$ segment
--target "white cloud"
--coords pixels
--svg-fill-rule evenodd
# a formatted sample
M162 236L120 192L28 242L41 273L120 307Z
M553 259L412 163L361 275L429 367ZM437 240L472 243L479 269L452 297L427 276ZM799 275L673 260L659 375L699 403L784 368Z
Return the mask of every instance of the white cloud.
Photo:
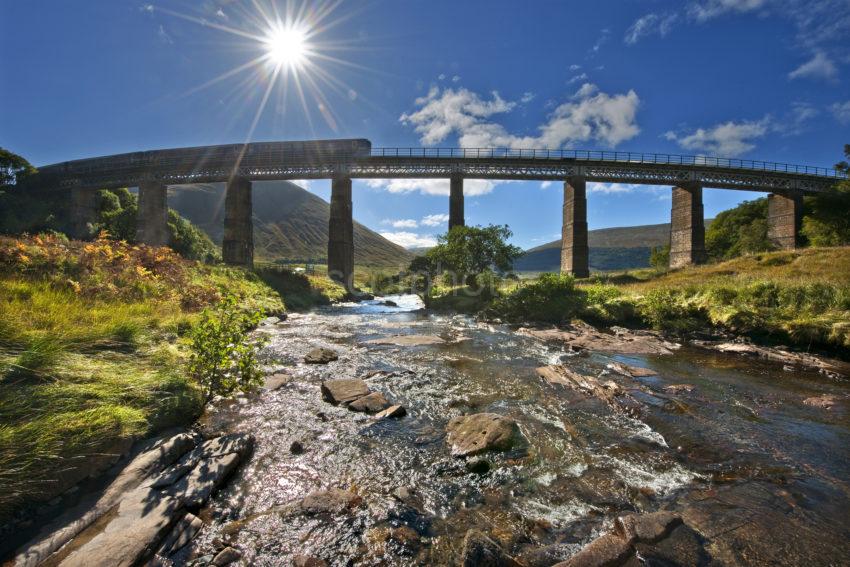
M154 12L155 8L152 4L145 4L141 6L140 5L140 10L146 12L150 13Z
M842 103L838 102L831 105L830 110L838 121L843 124L850 124L850 100Z
M173 40L169 34L168 34L163 25L159 24L158 35L160 39L163 43L170 44L174 44Z
M789 79L807 78L820 79L832 79L836 77L837 73L837 69L835 65L827 55L821 51L817 51L810 60L804 63L788 74Z
M461 79L462 78L458 75L454 75L451 80L456 83L460 81Z
M441 73L438 77L438 80L442 81L443 80L446 78L446 75Z
M384 224L390 224L394 228L400 229L403 228L418 228L418 222L413 219L401 219L395 220L389 219L385 219L381 222Z
M607 28L602 29L599 37L591 48L590 52L593 54L598 53L600 49L607 41L610 35L610 30Z
M525 92L522 96L520 100L521 104L526 104L532 101L536 96L534 93L530 92Z
M504 100L495 92L491 93L491 99L487 100L466 88L441 90L437 87L432 88L427 96L416 99L417 111L403 114L399 119L405 124L413 125L423 144L432 145L442 142L453 134L457 135L459 144L464 147L557 148L577 142L596 141L612 147L637 135L640 131L635 121L637 109L640 103L638 95L632 90L624 94L611 95L601 92L592 84L586 83L566 102L557 107L548 118L547 122L538 126L538 136L522 136L511 134L502 125L486 120L495 115L512 111L517 103Z
M575 71L581 69L581 65L577 64L571 64L569 68L570 71Z
M688 9L689 15L699 22L704 22L730 12L743 13L750 12L766 6L768 0L704 0L700 2L694 2Z
M422 218L421 223L424 226L428 226L432 227L439 226L448 222L449 218L449 214L431 214L433 215L428 215Z
M225 12L220 8L216 11L215 15L220 18L225 20L229 19Z
M546 189L550 187L554 184L554 182L549 180L548 180L541 182L541 189Z
M396 232L381 232L380 235L389 240L405 248L432 247L437 244L437 240L433 236L427 235L421 235L416 233L404 231Z
M311 185L312 185L313 180L303 179L299 180L290 180L290 182L304 189L305 189L309 190Z
M417 192L428 195L448 196L450 192L449 179L439 178L435 179L366 179L366 184L371 188L386 190L391 193L402 193ZM497 183L489 180L471 179L464 179L464 196L473 197L489 193L496 187ZM502 181L497 184L508 183L508 181Z
M661 37L665 37L671 30L678 17L676 13L666 14L660 14L650 13L636 20L627 30L624 39L625 43L632 45L636 43L642 38L657 34Z
M572 84L576 82L588 80L588 76L585 72L575 76L568 80L567 84Z
M763 137L771 128L771 121L768 116L758 121L745 121L737 122L731 121L719 124L707 129L699 128L688 134L678 134L669 130L664 136L667 140L674 141L683 148L691 151L702 152L713 156L730 157L737 157L749 151L755 147L754 140Z
M643 187L638 184L614 183L604 183L592 182L587 184L587 189L589 193L606 194L610 194L631 193Z
M349 100L354 101L358 98L358 93L353 89L349 88L347 92L347 97L348 95Z

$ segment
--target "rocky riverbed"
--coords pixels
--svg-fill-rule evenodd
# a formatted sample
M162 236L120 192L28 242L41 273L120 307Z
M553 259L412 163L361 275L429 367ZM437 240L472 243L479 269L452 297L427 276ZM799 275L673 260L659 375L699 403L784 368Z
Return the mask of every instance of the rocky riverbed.
M414 296L400 296L337 306L266 323L259 330L271 339L262 355L270 373L265 390L211 405L197 433L186 433L176 457L142 475L125 506L127 514L141 513L158 537L138 553L155 553L159 565L526 565L839 565L850 556L850 386L839 365L824 369L805 357L790 365L765 352L723 344L681 345L650 333L635 333L622 329L513 329L464 317L428 314ZM67 564L123 525L114 507L59 557ZM208 490L190 489L192 479L210 479L203 464L226 461L230 482L207 482ZM163 527L150 521L149 511L165 498ZM235 438L241 450L214 449Z

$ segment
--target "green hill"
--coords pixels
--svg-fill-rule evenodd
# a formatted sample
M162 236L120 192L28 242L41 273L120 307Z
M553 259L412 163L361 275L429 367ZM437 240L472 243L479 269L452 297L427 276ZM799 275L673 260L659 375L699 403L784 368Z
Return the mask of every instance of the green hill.
M309 261L326 262L328 235L329 204L319 197L290 182L282 181L267 181L253 183L253 207L255 258L261 261L283 260L301 262ZM224 185L205 185L183 186L169 194L169 205L202 229L217 243L221 243L223 235ZM355 221L354 228L355 264L362 265L396 267L408 264L414 255Z
M649 254L652 247L669 244L670 230L669 223L642 226L610 228L593 230L588 232L589 253L589 262L592 270L603 271L641 268L649 266ZM560 265L561 240L551 242L528 250L521 258L516 261L514 266L517 271L559 271ZM712 221L706 220L706 227Z

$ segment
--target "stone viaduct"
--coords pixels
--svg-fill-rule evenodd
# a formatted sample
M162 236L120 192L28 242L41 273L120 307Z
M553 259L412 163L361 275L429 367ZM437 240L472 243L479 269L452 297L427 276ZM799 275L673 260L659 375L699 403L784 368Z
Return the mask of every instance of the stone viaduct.
M589 275L586 182L601 182L672 186L671 243L670 265L674 268L705 261L702 193L707 187L769 192L769 237L780 249L796 247L802 212L802 195L826 191L844 175L829 169L778 163L708 157L604 151L413 148L373 148L367 139L268 142L147 151L77 160L42 167L27 183L46 190L71 191L71 214L76 235L82 235L96 213L96 190L135 186L139 188L138 241L153 245L167 245L167 187L184 184L226 182L223 258L228 264L249 265L253 264L252 180L332 179L327 262L329 275L351 286L354 268L352 201L352 178L446 178L450 180L449 228L464 224L463 178L563 181L562 270L583 278Z

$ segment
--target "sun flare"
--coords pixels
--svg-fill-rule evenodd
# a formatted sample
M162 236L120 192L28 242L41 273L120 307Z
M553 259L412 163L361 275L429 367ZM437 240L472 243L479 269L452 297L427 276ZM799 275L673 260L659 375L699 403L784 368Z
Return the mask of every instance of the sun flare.
M273 30L269 33L264 42L269 60L277 66L295 68L301 66L305 61L308 51L308 47L306 39L306 35L302 30L292 27L286 28L282 27Z

